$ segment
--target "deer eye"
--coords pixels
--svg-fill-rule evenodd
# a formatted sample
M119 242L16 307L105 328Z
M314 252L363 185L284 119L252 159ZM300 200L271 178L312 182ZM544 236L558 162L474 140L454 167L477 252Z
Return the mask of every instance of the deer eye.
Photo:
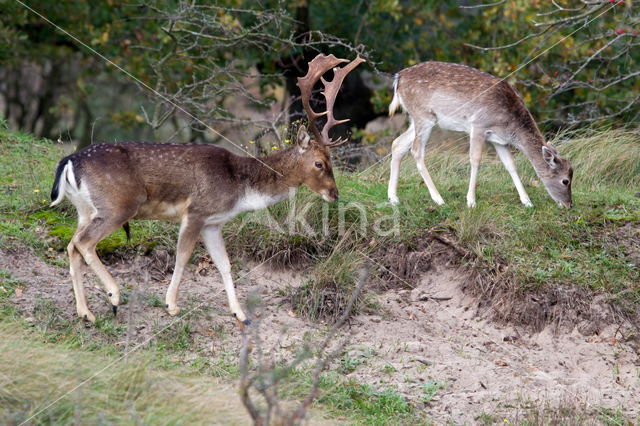
M565 179L562 180L562 184L565 186L568 186L569 184L569 180L565 178Z
M317 169L322 169L323 167L323 166L322 162L317 161L316 163L315 161L315 167L319 168Z

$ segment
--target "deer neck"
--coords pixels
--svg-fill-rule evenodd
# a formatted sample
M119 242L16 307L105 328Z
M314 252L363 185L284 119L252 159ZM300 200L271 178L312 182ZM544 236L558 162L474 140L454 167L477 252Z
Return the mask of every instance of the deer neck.
M547 165L542 156L542 147L546 145L544 138L535 125L533 128L523 128L521 127L514 132L515 136L515 144L518 149L524 153L529 160L539 177L547 169Z
M241 163L240 167L246 177L246 191L273 197L276 202L289 197L295 193L295 189L302 184L302 180L297 176L297 165L298 155L296 147L291 147L280 152L258 158L254 157L242 157Z

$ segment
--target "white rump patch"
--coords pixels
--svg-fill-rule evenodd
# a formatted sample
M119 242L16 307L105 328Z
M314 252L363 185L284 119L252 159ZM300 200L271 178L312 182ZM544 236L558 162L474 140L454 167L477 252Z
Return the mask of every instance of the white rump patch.
M82 225L92 219L97 212L97 210L92 200L87 183L77 185L72 162L69 160L65 166L60 177L58 190L59 194L57 198L51 205L53 206L61 202L66 196L77 209L79 224Z
M78 193L80 190L77 183L74 172L72 161L68 160L64 167L59 179L58 184L58 197L51 204L52 207L60 203L64 198L72 193Z

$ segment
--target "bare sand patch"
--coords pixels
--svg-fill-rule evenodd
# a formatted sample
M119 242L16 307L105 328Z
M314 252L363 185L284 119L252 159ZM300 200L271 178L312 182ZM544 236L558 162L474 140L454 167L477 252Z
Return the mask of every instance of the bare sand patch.
M482 300L465 289L471 278L468 270L447 262L434 261L423 271L412 286L391 287L374 295L378 307L375 313L360 314L351 319L344 332L350 339L348 352L342 360L337 360L330 368L358 381L379 388L394 388L437 422L474 423L483 415L513 418L544 406L559 407L569 403L581 409L604 408L619 409L630 418L638 418L640 406L640 363L635 347L623 340L625 325L612 323L590 329L579 321L570 329L548 326L538 333L523 327L496 322ZM121 307L116 321L126 326L126 334L108 338L128 347L156 338L154 334L176 320L160 307L170 276L170 261L162 251L156 251L155 256L116 260L108 266L129 297L129 303ZM179 320L189 321L193 352L213 357L237 353L240 342L240 333L229 313L222 285L217 273L203 258L198 260L183 277L180 299L183 313ZM306 272L274 271L264 266L235 266L239 300L245 301L249 291L261 295L265 307L260 320L264 338L277 356L287 356L306 338L323 335L327 324L309 322L291 312L284 289L302 284L307 278ZM75 307L68 270L45 263L26 249L1 249L0 266L26 285L11 300L28 321L38 321L38 309L44 302L54 307L59 319L75 318ZM90 309L99 317L111 315L107 298L95 279L90 274L87 285ZM595 297L593 309L608 309ZM106 338L95 331L95 339ZM603 317L615 318L604 312Z

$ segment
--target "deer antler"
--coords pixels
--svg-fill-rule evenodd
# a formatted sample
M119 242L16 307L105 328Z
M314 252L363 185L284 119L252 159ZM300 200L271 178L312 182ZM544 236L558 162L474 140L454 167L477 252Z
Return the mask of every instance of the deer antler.
M349 119L340 120L336 120L333 115L333 107L339 90L346 75L358 65L366 60L358 57L342 68L338 68L337 65L349 61L345 59L340 59L332 55L327 56L320 54L309 63L309 69L307 75L298 78L297 84L301 91L301 96L304 109L308 117L309 123L309 128L318 143L321 143L329 147L341 145L347 141L341 138L335 141L329 139L329 130L336 125L349 121ZM325 88L322 93L326 101L326 111L319 113L314 111L310 105L310 98L313 87L320 78ZM316 125L316 119L325 115L327 116L327 121L320 133ZM334 77L329 83L322 77L323 74L333 68L334 73Z

